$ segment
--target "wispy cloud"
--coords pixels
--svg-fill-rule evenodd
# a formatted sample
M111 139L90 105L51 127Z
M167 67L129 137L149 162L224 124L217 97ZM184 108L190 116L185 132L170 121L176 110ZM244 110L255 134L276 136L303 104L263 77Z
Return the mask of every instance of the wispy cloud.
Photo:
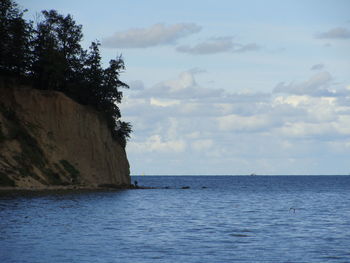
M163 45L175 44L178 39L185 37L198 32L201 30L201 27L193 23L184 23L169 25L159 23L151 26L147 28L135 28L120 32L116 32L114 35L104 38L102 42L103 46L110 48L144 48Z
M310 69L314 71L320 70L324 69L325 65L322 63L317 64L313 65Z
M332 76L328 72L324 71L314 75L309 79L303 82L299 83L293 83L286 84L283 82L278 84L274 89L274 93L283 93L300 95L321 96L335 96L337 95L335 90L331 88Z
M328 31L316 34L316 36L314 37L321 39L349 39L350 37L350 30L347 29L342 27L337 27L329 30Z
M256 51L261 49L261 47L255 43L249 43L247 44L237 44L235 50L234 48L233 52L240 53L252 51Z
M144 92L139 94L139 96L157 97L159 98L176 99L211 98L223 95L224 89L212 89L200 87L195 80L194 75L203 72L196 69L191 69L191 70L183 72L176 78L171 80L163 81L155 85L151 88L145 89Z
M256 43L242 44L234 42L232 37L222 37L218 38L212 38L205 41L192 46L186 45L182 45L175 49L179 52L191 54L196 55L204 55L221 53L228 52L233 52L240 53L259 50L260 48Z
M184 45L177 47L177 51L185 53L200 55L207 54L211 54L225 52L231 51L234 47L234 42L233 44L232 38L228 38L224 37L226 38L216 38L210 39L206 41L193 46Z

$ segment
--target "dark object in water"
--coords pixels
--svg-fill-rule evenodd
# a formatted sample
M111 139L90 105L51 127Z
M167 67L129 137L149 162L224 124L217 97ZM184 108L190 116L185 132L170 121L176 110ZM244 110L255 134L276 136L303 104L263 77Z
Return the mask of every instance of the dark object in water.
M206 189L207 187L206 186L202 186L202 189Z
M119 185L117 184L99 184L98 186L99 188L120 189L128 189L129 187L128 185L124 184ZM77 186L74 186L73 189L77 189Z
M292 210L295 214L295 211L296 209L292 207L291 207L289 211L291 211Z
M188 186L184 186L180 189L190 189L190 187Z
M134 183L135 188L138 188L138 181L135 180Z

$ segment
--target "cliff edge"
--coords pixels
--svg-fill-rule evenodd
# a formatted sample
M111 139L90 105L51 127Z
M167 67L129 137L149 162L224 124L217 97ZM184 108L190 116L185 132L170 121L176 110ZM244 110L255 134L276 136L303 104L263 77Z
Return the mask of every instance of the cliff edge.
M112 138L111 133L104 119L94 109L78 104L60 92L39 90L26 88L6 88L0 90L0 187L11 187L23 189L42 189L56 187L83 187L92 188L103 186L125 187L130 185L129 166L125 150L116 140Z

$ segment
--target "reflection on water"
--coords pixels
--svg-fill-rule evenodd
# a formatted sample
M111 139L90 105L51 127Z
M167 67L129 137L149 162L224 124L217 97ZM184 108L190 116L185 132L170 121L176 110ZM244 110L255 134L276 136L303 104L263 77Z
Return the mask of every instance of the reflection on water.
M0 193L0 262L153 262L326 262L350 262L349 243L350 216L349 195L350 177L159 177L145 177L134 178L142 185L159 187L159 189L144 190L57 192ZM190 189L181 189L182 186L190 186Z

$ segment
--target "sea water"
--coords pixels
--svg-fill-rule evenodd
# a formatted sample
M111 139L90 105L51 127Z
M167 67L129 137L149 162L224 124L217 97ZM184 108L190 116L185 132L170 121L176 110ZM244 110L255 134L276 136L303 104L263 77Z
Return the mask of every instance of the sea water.
M0 262L125 262L129 263L179 262L184 263L223 262L350 262L350 176L153 176L132 177L139 185L154 187L157 189L145 189L110 191L67 191L4 193L0 194Z

